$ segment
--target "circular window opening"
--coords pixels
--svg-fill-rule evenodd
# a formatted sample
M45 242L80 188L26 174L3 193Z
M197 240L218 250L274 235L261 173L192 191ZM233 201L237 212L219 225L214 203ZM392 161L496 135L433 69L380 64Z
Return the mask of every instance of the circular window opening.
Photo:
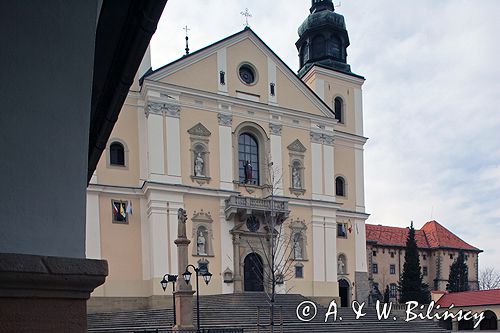
M239 76L242 81L246 84L250 85L256 82L256 75L255 71L250 65L246 64L243 65L239 67Z

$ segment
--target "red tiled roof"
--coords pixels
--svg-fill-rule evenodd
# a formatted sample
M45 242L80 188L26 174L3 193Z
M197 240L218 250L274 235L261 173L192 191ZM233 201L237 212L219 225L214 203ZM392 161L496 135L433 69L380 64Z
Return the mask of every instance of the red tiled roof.
M469 291L465 292L449 293L444 295L438 300L437 305L447 308L452 305L459 306L470 306L493 305L500 305L500 289L495 289L491 290Z
M447 248L460 249L474 251L481 251L464 241L447 229L435 221L428 221L419 231L417 229L415 234L418 248ZM374 242L380 245L404 247L406 244L409 228L395 227L366 224L366 238L368 242Z

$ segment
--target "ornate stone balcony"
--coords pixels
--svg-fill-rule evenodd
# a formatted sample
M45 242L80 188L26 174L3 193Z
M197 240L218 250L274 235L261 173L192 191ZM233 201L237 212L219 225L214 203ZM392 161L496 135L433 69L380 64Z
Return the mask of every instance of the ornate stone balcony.
M255 215L272 214L281 215L284 220L289 216L288 201L281 199L275 198L272 200L269 198L256 198L233 195L225 200L225 215L227 220L232 219L234 214L245 215Z

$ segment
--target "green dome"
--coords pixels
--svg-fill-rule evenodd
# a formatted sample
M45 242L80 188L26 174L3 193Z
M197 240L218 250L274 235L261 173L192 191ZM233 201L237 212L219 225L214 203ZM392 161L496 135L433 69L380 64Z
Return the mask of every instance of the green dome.
M341 15L329 10L323 10L309 15L300 26L298 29L299 36L302 36L306 31L311 30L319 29L325 27L334 27L340 30L346 30L346 27L344 17Z

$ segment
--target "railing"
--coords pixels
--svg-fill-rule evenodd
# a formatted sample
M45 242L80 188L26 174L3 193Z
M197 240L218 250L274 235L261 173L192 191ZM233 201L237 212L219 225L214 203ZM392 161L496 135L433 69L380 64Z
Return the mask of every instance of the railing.
M194 329L190 330L182 330L160 329L154 329L136 330L132 332L136 333L242 333L245 331L241 328L213 328L203 329L203 328L199 330Z
M273 211L279 214L279 213L287 215L289 213L288 206L288 202L283 200L277 199L272 200L268 198L263 199L261 198L246 197L242 196L233 195L224 201L226 205L225 211L227 216L236 213L238 209L245 210L253 210L270 212Z

